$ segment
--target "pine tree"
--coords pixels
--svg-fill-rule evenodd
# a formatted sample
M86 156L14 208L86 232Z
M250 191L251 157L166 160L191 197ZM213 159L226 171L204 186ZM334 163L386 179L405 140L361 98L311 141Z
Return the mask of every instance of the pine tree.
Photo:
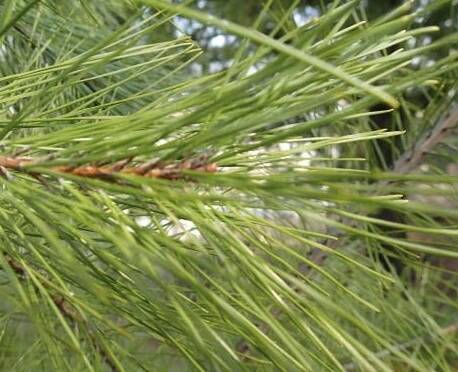
M451 0L437 0L419 8L410 1L370 21L359 1L334 1L324 6L322 15L298 27L291 19L298 2L266 1L251 27L203 13L198 7L161 0L61 0L3 0L0 5L0 242L0 370L5 371L237 371L241 370L284 371L389 370L450 371L457 367L458 204L457 149L458 6ZM228 68L218 73L198 75L190 67L205 53L189 35L163 37L178 14L237 37L240 42ZM261 27L268 18L270 30Z

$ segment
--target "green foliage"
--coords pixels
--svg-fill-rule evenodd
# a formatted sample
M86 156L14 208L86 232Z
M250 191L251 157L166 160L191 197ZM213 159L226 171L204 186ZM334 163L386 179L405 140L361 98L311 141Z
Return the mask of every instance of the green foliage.
M2 140L0 211L0 369L17 371L114 370L237 370L343 370L386 371L404 368L419 371L452 370L457 363L456 272L430 263L439 256L457 261L457 176L447 174L447 165L457 163L455 110L458 66L457 33L417 22L423 10L434 20L446 16L456 22L457 7L450 1L438 1L416 14L410 2L378 18L368 20L358 1L332 1L320 17L298 28L291 19L294 9L268 0L252 26L249 21L234 23L189 6L161 0L127 1L38 1L8 0L0 4L0 136ZM165 39L159 32L178 14L236 35L241 41L228 69L196 77L188 68L203 52L189 36ZM276 24L267 34L257 30L267 17ZM103 169L107 177L92 177L81 173ZM154 173L120 171L147 166ZM395 270L392 262L402 262L404 270ZM421 150L421 164L411 164ZM450 127L434 132L445 121ZM168 171L169 176L146 176Z

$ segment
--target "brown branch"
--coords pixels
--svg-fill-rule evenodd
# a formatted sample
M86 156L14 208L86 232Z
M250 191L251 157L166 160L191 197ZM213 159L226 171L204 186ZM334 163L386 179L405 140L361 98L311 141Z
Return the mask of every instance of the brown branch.
M445 117L441 118L431 131L421 137L419 141L408 151L401 156L395 163L393 167L393 173L402 174L410 173L420 165L426 154L432 151L434 147L443 142L447 135L458 126L458 106L454 106ZM328 256L328 253L318 248L314 248L308 259L318 265L322 265ZM334 239L328 239L324 244L328 247L334 249L338 247L340 240L336 240L334 236ZM309 274L312 267L302 264L300 270L301 274ZM377 183L377 189L380 190L392 182L383 180Z
M85 321L81 315L77 311L63 296L51 293L50 296L52 301L65 319L74 325ZM90 335L90 340L93 346L97 351L104 362L108 366L112 372L116 372L120 371L117 365L108 354L104 347L99 344L94 336ZM5 256L6 261L12 270L20 280L27 280L27 271L21 263L14 259L8 256ZM49 289L49 285L45 281L40 281L40 284L45 288Z
M421 137L419 141L407 152L400 157L395 163L393 167L393 173L404 174L411 172L419 166L427 153L431 152L433 148L442 142L447 136L452 131L458 126L458 106L454 106L444 117L442 117L430 132ZM322 266L329 255L328 251L324 251L319 248L313 248L310 252L308 260L315 265ZM332 239L327 239L323 244L327 247L336 250L339 246L345 233L341 232L334 235ZM242 340L236 346L236 351L242 354L242 359L247 359L250 347L246 340ZM313 272L312 266L301 263L298 268L298 272L304 276L311 276ZM265 334L270 331L270 325L266 323L262 323L258 328ZM282 309L276 309L272 310L271 315L275 318L279 318L283 313ZM377 189L380 190L392 182L384 180L377 183ZM346 224L353 226L357 224L353 221L346 221ZM299 288L292 288L299 293Z
M111 165L97 166L93 165L73 166L62 166L52 167L51 171L83 177L90 178L95 178L107 180L113 180L119 175L133 175L150 178L155 178L172 180L185 179L185 171L192 171L206 173L215 173L217 169L216 163L208 163L202 158L198 159L188 160L177 163L165 164L156 161L149 163L145 163L130 167L127 166L131 159L124 160ZM28 167L40 165L40 161L29 157L5 156L0 156L0 169L3 174L8 170L30 173L34 175L40 175L35 171L29 172Z
M426 134L413 146L411 150L401 156L395 163L393 167L393 172L396 173L405 174L410 172L417 168L422 162L425 156L435 148L439 144L444 141L448 134L458 126L458 106L455 106L449 111L447 115L440 120L431 131Z

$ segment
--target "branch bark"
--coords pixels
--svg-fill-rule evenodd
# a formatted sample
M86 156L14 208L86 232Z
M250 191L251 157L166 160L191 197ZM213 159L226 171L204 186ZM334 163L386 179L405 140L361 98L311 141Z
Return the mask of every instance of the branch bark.
M50 169L55 172L89 178L97 178L107 180L114 180L119 174L130 175L128 174L144 177L174 180L186 178L183 172L189 170L199 172L211 173L216 172L217 168L216 163L207 163L205 158L198 158L196 159L183 161L178 163L164 164L157 161L139 164L131 167L126 167L132 159L127 159L110 165L100 166L87 165L79 166L57 166ZM41 174L35 171L29 171L27 167L40 165L40 160L26 157L0 156L0 169L4 174L9 170L20 172L29 173L36 176Z

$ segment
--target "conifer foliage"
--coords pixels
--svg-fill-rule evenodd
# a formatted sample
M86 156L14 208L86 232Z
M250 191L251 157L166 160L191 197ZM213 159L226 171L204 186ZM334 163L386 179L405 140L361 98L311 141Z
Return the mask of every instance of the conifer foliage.
M322 2L320 16L298 26L292 16L301 1L281 2L267 0L251 26L210 15L193 3L161 0L2 0L0 10L0 370L5 371L279 371L395 370L450 371L458 366L457 311L458 233L457 154L458 6L455 1L407 2L375 19L367 19L363 2L355 0ZM228 67L217 73L198 75L192 67L206 51L188 35L162 37L179 15L236 37L238 45ZM269 33L262 25L269 19Z

